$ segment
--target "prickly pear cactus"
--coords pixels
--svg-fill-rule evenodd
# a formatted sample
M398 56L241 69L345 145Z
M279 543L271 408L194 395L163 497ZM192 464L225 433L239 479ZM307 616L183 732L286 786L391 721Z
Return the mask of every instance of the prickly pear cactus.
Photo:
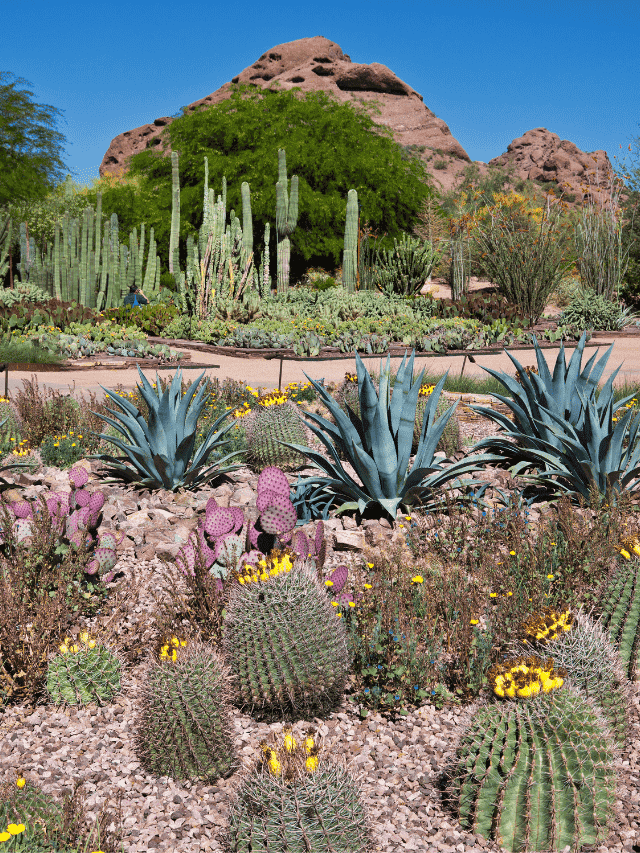
M640 643L640 560L632 559L619 567L612 577L606 581L598 596L599 621L612 643L617 649L626 675L632 682L636 679L638 667L638 654Z
M615 748L604 719L594 703L564 681L563 672L554 670L552 661L529 656L491 667L488 678L495 694L492 701L476 709L457 748L448 786L449 801L464 827L501 845L510 851L563 851L567 845L575 852L583 845L596 844L606 838L615 800Z
M539 654L550 655L556 665L565 669L572 683L586 696L594 701L599 707L606 719L617 746L624 745L628 732L631 685L624 673L619 656L602 627L581 611L573 613L568 609L555 610L546 608L528 619L521 628L521 637L513 646L515 655Z
M228 685L229 675L213 647L191 640L186 647L173 645L170 655L161 655L162 659L150 660L139 689L139 705L140 715L135 735L136 752L145 769L157 776L170 776L176 780L192 779L211 783L234 772L238 764L234 745Z
M279 391L274 391L257 399L258 405L251 415L246 418L245 431L247 442L249 464L257 470L270 466L276 466L282 469L288 469L298 467L304 464L306 457L281 443L287 442L306 446L308 442L304 424L298 413L299 407L288 399L287 394Z
M238 577L231 587L224 617L223 651L236 685L236 702L253 715L283 719L319 716L333 706L342 695L350 663L346 631L327 598L326 589L317 576L316 570L303 560L293 563L288 553L273 551L268 560L263 560Z
M262 758L245 774L230 809L227 848L230 852L304 850L310 853L330 853L337 850L343 853L364 853L371 848L372 840L370 826L357 782L343 766L325 757L316 744L313 730L297 737L290 729L285 731L282 745L261 743Z
M111 701L121 689L123 664L117 654L110 649L90 638L89 633L81 632L76 642L67 637L59 649L59 653L52 656L48 662L46 681L47 695L54 704L84 705L93 702L102 705Z

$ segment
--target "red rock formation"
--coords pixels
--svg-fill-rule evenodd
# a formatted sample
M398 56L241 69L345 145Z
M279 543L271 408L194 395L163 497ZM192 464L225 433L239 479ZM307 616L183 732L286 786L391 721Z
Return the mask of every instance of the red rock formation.
M353 63L337 44L323 37L300 39L274 47L255 62L215 92L188 106L189 110L221 102L229 97L235 83L249 83L264 89L276 85L283 91L298 86L303 92L322 91L329 93L338 101L378 102L381 113L370 115L374 122L391 127L395 140L402 145L420 145L446 152L449 160L469 162L468 155L452 135L447 125L424 105L422 96L402 81L387 67L378 63L364 64ZM122 174L126 171L128 158L148 147L174 117L167 116L119 135L113 139L99 169L100 175Z

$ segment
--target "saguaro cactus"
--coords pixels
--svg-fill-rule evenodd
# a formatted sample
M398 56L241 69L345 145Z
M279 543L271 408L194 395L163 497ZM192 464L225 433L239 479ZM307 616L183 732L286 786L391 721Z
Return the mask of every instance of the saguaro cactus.
M180 197L179 174L179 160L177 152L172 152L171 156L172 166L172 210L170 240L169 253L169 272L173 274L179 270L179 258L178 254L180 219Z
M284 149L278 149L279 163L279 179L276 185L276 216L277 246L277 293L288 291L290 266L290 242L289 237L296 227L298 215L298 178L295 174L291 180L291 192L288 196L288 181L286 167L286 153Z
M350 292L354 292L356 288L356 280L358 264L357 254L358 248L358 199L356 190L350 189L348 193L348 198L346 212L346 218L343 259L343 271L342 278L345 289Z

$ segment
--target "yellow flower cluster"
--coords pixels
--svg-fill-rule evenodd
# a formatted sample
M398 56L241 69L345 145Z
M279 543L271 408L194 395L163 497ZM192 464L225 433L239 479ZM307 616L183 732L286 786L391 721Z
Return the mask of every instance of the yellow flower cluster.
M638 400L639 399L635 398L625 404L623 408L629 409L638 407ZM616 422L618 421L618 417L614 416L613 418L612 416L612 421Z
M23 439L16 445L12 451L12 455L21 457L29 455L31 451L27 444L27 439ZM13 442L16 440L13 438L9 439Z
M169 660L176 661L177 657L177 650L181 647L185 647L188 643L173 636L170 641L162 646L160 652L159 656L161 660Z
M560 612L550 608L543 608L539 613L535 614L523 624L522 628L524 635L522 643L535 642L543 644L555 639L558 635L571 630L573 621L573 615L569 609Z
M619 548L619 553L628 560L631 559L631 551L637 556L640 556L640 540L637 535L623 539Z
M60 441L68 438L72 440L71 446L73 447L77 446L75 439L82 439L83 435L81 434L75 435L74 430L70 430L68 434L58 435L54 436L54 447L59 447ZM125 396L124 394L120 396Z
M262 407L267 407L277 405L282 405L288 401L288 394L280 390L276 389L262 396L257 399L257 404Z
M488 671L488 677L496 696L509 699L534 697L542 691L545 694L559 688L563 685L566 672L561 669L554 671L554 662L550 659L543 660L537 657L520 658L495 665Z
M18 835L25 831L26 828L24 824L20 824L10 823L5 831L0 832L0 842L4 842L10 840L14 836Z
M350 373L346 372L348 373L345 373L344 381L352 383L357 384L358 382L357 374Z
M79 651L81 647L76 643L72 643L71 637L65 637L63 643L59 647L59 649L62 654L75 653ZM87 648L91 649L96 646L95 640L91 639L87 631L82 631L79 635L79 640L81 644Z
M309 730L306 735L303 746L299 746L290 728L285 728L283 742L281 748L275 748L268 745L266 741L261 742L260 747L262 751L264 764L271 774L275 776L282 776L287 780L291 780L301 768L304 758L304 768L309 772L313 772L317 769L319 762L319 750L314 740L315 730Z
M435 385L431 384L425 384L420 386L419 393L419 397L423 397L428 396L434 391Z
M238 582L242 585L265 581L291 571L293 565L293 561L290 554L286 551L282 552L275 549L270 554L268 559L262 559L258 561L258 565L245 564L244 570L245 574L238 575Z

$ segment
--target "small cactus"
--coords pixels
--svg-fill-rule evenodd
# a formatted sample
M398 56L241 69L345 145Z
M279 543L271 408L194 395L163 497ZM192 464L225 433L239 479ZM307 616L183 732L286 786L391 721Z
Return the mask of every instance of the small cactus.
M209 784L234 772L238 763L234 745L228 687L229 675L215 651L212 647L194 640L185 647L172 645L176 653L149 662L139 690L139 719L135 735L136 751L144 768L157 776L169 776L178 781L187 779L205 781Z
M291 730L285 730L282 744L261 743L261 758L245 773L230 809L227 848L231 853L249 853L253 851L305 850L309 853L363 853L371 849L372 839L370 825L357 783L344 766L325 757L316 743L315 732L311 730L297 738Z
M273 551L269 557L239 576L230 588L224 617L223 638L223 653L235 680L237 703L254 715L283 718L318 715L333 707L342 695L350 663L345 627L330 605L324 586L308 562L293 561L288 553Z
M47 694L54 704L85 705L95 701L100 706L110 701L121 690L123 664L119 658L112 650L90 638L86 631L81 632L76 642L67 637L59 648L59 653L51 657L48 662L46 681Z
M449 775L448 798L463 827L498 843L508 850L562 851L568 846L575 852L583 845L596 844L606 838L615 800L615 748L604 719L596 705L564 681L562 671L554 669L553 661L534 657L511 660L491 668L488 675L494 694L494 700L477 708L461 739Z
M299 467L305 463L305 456L282 443L286 442L307 446L307 433L304 422L299 415L299 407L288 399L286 392L274 391L257 399L257 408L247 417L245 425L249 464L258 470L270 466L289 469Z

